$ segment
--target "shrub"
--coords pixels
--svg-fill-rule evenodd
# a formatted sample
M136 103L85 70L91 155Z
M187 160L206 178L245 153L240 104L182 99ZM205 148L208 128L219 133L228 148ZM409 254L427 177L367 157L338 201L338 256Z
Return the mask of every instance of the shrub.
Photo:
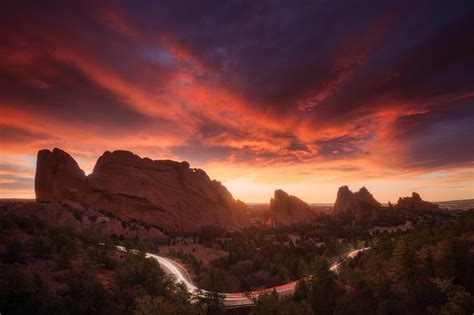
M23 242L16 238L10 238L6 240L5 245L5 253L3 259L5 262L10 263L21 263L25 262L26 257L25 254L25 247L23 243Z
M54 246L52 241L49 237L45 236L40 236L35 239L33 243L33 253L35 257L40 258L45 258L49 257L54 250Z

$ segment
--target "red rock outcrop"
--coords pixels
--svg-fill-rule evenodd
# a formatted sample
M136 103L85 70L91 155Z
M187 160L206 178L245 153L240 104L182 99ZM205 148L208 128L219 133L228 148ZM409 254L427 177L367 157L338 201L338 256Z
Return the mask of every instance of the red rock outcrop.
M274 196L270 202L270 210L269 219L267 220L267 224L275 227L276 226L287 225L297 223L309 222L316 218L316 213L310 209L309 205L305 202L293 195L289 195L281 189L275 191Z
M123 221L138 221L171 232L186 232L195 231L205 226L219 226L227 228L238 228L248 225L249 221L244 203L236 201L220 182L210 179L203 170L190 168L188 162L177 162L169 160L152 160L148 158L142 158L128 151L105 152L98 160L92 173L86 176L71 156L59 148L52 151L42 149L38 154L35 188L37 201L73 201L85 206L112 213Z
M356 221L363 221L372 219L381 208L381 205L365 187L362 187L359 191L354 193L346 186L343 186L339 188L333 210L333 214L338 214L348 215L352 217Z
M438 205L422 200L422 199L418 193L414 192L413 192L411 197L400 197L395 208L400 209L412 210L419 211L431 211L438 210L440 209Z
M76 232L93 231L104 235L111 236L121 237L129 239L145 239L160 244L168 244L168 238L165 234L156 228L135 222L130 222L126 223L115 217L107 216L96 210L80 206L79 204L67 202L62 203L60 202L13 202L6 200L0 201L0 211L9 212L19 216L28 217L34 217L40 219L48 225L58 227L63 227Z
M76 199L79 194L87 192L86 176L77 163L69 154L59 149L54 149L53 151L45 150L38 151L37 165L35 177L35 188L36 198L38 201L47 200L61 200Z

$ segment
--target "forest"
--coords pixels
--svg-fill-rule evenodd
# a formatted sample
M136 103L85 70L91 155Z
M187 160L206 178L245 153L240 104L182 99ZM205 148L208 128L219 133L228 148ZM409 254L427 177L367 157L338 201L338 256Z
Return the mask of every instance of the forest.
M201 286L209 290L223 292L234 289L247 290L278 284L312 275L308 280L299 282L294 296L290 298L279 297L276 292L262 296L255 303L254 307L239 309L225 309L216 294L193 300L184 288L167 276L156 261L145 258L143 254L120 253L111 245L121 241L85 232L77 234L65 229L50 228L37 219L21 218L11 214L3 214L0 221L0 313L5 314L423 314L472 314L474 307L474 254L473 250L474 212L469 211L456 221L421 226L404 232L367 234L341 232L345 236L336 241L326 232L317 233L316 227L287 227L279 230L255 227L226 234L215 230L202 230L195 240L208 246L218 246L230 254L205 266L190 254L174 253L174 257L191 267ZM363 246L371 247L354 259L345 261L337 273L328 270L329 264L350 249ZM121 242L127 247L157 252L159 247L136 240ZM316 247L317 241L326 241L324 245ZM299 238L289 237L299 231Z

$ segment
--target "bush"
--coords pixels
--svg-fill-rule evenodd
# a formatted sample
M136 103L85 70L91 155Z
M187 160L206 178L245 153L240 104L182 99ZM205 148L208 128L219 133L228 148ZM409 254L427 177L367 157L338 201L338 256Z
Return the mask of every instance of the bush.
M54 246L52 241L49 237L45 236L41 236L37 238L36 238L33 243L33 253L36 258L45 258L49 257L54 250Z
M62 247L59 253L59 257L57 263L58 263L58 267L62 269L70 267L72 258L76 255L76 251L74 247L70 246L66 246Z
M23 242L16 238L10 238L6 240L5 245L5 253L3 258L4 262L11 263L21 263L25 262L26 257L25 254L25 247L23 243Z
M115 273L115 278L120 288L125 289L129 287L140 286L148 292L153 294L164 293L165 287L164 273L156 260L150 258L148 259L141 255L128 253L124 260Z
M133 315L152 315L156 314L165 315L172 315L183 314L190 315L211 314L209 313L205 313L198 307L187 302L183 303L175 303L166 299L162 297L154 297L149 295L145 295L137 299L135 312L134 310Z
M114 314L118 312L117 306L112 301L102 284L93 278L87 278L85 279L74 279L69 283L67 292L64 298L67 310L68 308L71 314Z
M35 274L27 273L21 270L23 266L16 264L8 265L0 264L0 313L5 314L34 314L41 301L38 294L43 285L41 279Z

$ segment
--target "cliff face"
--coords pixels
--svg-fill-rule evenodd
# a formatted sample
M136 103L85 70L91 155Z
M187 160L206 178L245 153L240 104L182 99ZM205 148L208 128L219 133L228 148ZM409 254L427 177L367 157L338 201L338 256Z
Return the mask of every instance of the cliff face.
M343 186L338 189L337 198L334 205L333 214L339 214L350 215L357 221L361 221L368 220L372 219L381 208L381 205L365 187L362 187L359 191L354 193L347 186Z
M267 224L274 226L286 225L291 224L304 222L308 222L314 219L316 215L315 212L312 211L307 203L294 196L288 194L282 190L276 190L274 194L274 198L271 199L270 204L270 215Z
M219 226L227 228L239 228L249 224L245 204L234 200L232 196L221 183L210 179L203 170L190 168L188 163L165 160L154 161L147 158L142 158L127 151L105 152L98 160L92 173L86 176L71 156L62 150L56 149L52 151L42 149L38 154L35 188L37 201L75 201L82 205L112 213L124 221L136 221L159 227L165 231L178 232L195 231L205 226Z
M411 197L400 197L397 203L396 208L399 209L403 209L419 211L429 211L438 210L440 209L438 205L422 200L422 199L418 193L414 192L413 192Z
M86 192L87 189L85 173L79 167L76 161L67 153L57 148L52 151L46 150L42 150L38 152L37 164L35 178L35 187L36 199L39 201L49 200L74 199Z

